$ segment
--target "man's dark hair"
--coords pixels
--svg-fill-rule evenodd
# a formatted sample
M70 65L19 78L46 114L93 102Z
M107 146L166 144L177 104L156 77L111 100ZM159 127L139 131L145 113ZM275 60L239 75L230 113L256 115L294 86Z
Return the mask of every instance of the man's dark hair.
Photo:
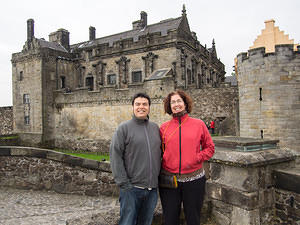
M148 100L149 106L151 105L151 101L149 96L147 94L143 93L138 93L134 95L132 99L132 107L134 104L135 99L141 97L142 98L146 98Z

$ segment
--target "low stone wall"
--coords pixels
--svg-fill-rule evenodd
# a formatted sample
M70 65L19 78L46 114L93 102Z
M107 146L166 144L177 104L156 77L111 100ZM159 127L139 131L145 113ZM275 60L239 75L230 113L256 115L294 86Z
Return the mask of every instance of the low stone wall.
M4 147L0 147L0 186L8 186L16 188L32 189L37 190L53 190L59 193L88 195L92 196L109 195L118 195L118 190L111 175L110 164L107 162L99 162L94 160L84 159L49 150L27 147Z
M274 224L299 224L300 222L300 194L293 192L280 189L275 189L275 203L276 201L275 208L275 212L276 216L274 219Z
M267 225L271 224L275 215L275 201L274 197L275 183L273 177L273 170L279 169L295 167L295 159L296 157L292 151L283 150L276 147L265 150L249 151L243 151L241 147L251 146L251 141L254 146L264 146L268 142L261 139L255 139L235 137L229 138L219 137L215 137L214 141L216 145L216 153L210 161L210 178L207 182L206 188L208 197L212 204L212 215L215 217L217 224L228 225L238 225L242 224L257 225ZM275 223L278 224L287 224L285 223Z
M275 185L275 211L274 224L300 224L300 167L298 163L297 166L293 168L282 169L278 169L273 171L273 177Z
M13 107L11 106L9 107L0 107L0 135L8 135L13 133Z
M6 186L16 188L38 190L51 190L59 193L70 194L76 194L93 196L110 195L118 197L119 191L114 181L112 176L109 162L100 162L93 160L84 159L50 150L30 147L0 146L0 186ZM74 219L67 221L68 225L105 224L109 221L113 224L118 223L119 213L119 208L107 212L105 215L101 214L97 214ZM202 211L202 221L204 224L215 225L210 219L210 205L207 198ZM160 201L156 207L153 224L158 225L162 225L162 211ZM183 219L181 224L185 224ZM104 217L105 221L101 223Z
M275 170L295 167L295 155L290 151L277 148L252 152L235 151L233 147L219 147L218 142L222 141L223 137L215 137L216 152L212 159L206 164L205 169L208 177L206 189L206 196L203 213L206 218L212 218L220 225L265 225L274 224L275 219L280 224L287 224L286 218L293 214L295 219L289 221L295 222L299 215L299 194L276 188L273 174ZM0 146L0 186L7 186L16 188L46 190L53 190L59 193L88 195L92 196L111 195L118 196L118 189L112 177L109 163L79 158L50 150L27 147ZM87 224L81 221L95 221L96 216L89 218L83 218L79 221L72 221L68 224ZM161 210L159 210L156 219L161 222ZM113 217L117 217L116 212L111 212Z

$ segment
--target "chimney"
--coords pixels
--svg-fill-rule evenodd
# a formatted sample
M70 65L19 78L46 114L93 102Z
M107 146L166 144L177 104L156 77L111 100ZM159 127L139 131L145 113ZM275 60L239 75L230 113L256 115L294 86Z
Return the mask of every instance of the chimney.
M90 41L95 40L96 36L95 31L96 33L96 31L95 27L90 26L89 29L89 39Z
M28 42L32 41L32 40L34 37L34 20L32 19L28 19L27 22L27 41L30 41Z
M141 27L143 28L147 26L147 13L143 11L139 14L141 15L140 24L141 22Z
M142 29L146 27L147 25L147 13L143 11L140 13L141 17L140 20L135 21L132 23L133 27L134 30L138 29Z
M69 32L67 30L63 29L60 29L55 32L51 33L49 36L49 41L51 42L55 42L60 44L67 50L71 49L70 48L69 41Z

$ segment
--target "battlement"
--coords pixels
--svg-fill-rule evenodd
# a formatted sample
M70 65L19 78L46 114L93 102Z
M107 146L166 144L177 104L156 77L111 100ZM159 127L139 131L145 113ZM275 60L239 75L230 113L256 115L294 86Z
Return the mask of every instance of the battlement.
M267 57L269 56L291 57L291 56L300 57L300 48L297 48L297 51L294 51L294 45L292 44L282 44L278 45L275 45L275 52L267 53L265 47L261 47L253 49L248 50L248 52L243 52L238 54L237 57L238 64L241 63L246 60L257 60L261 58L263 60Z

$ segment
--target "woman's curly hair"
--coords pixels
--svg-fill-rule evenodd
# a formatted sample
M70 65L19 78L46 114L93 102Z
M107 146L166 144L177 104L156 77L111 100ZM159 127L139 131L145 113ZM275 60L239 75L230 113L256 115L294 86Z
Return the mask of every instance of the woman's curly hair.
M166 98L164 100L164 107L165 113L169 114L170 115L172 114L171 105L171 98L172 96L177 94L181 97L184 102L187 113L190 113L192 110L193 105L191 97L183 91L182 90L178 90L173 92L172 92L168 94Z

